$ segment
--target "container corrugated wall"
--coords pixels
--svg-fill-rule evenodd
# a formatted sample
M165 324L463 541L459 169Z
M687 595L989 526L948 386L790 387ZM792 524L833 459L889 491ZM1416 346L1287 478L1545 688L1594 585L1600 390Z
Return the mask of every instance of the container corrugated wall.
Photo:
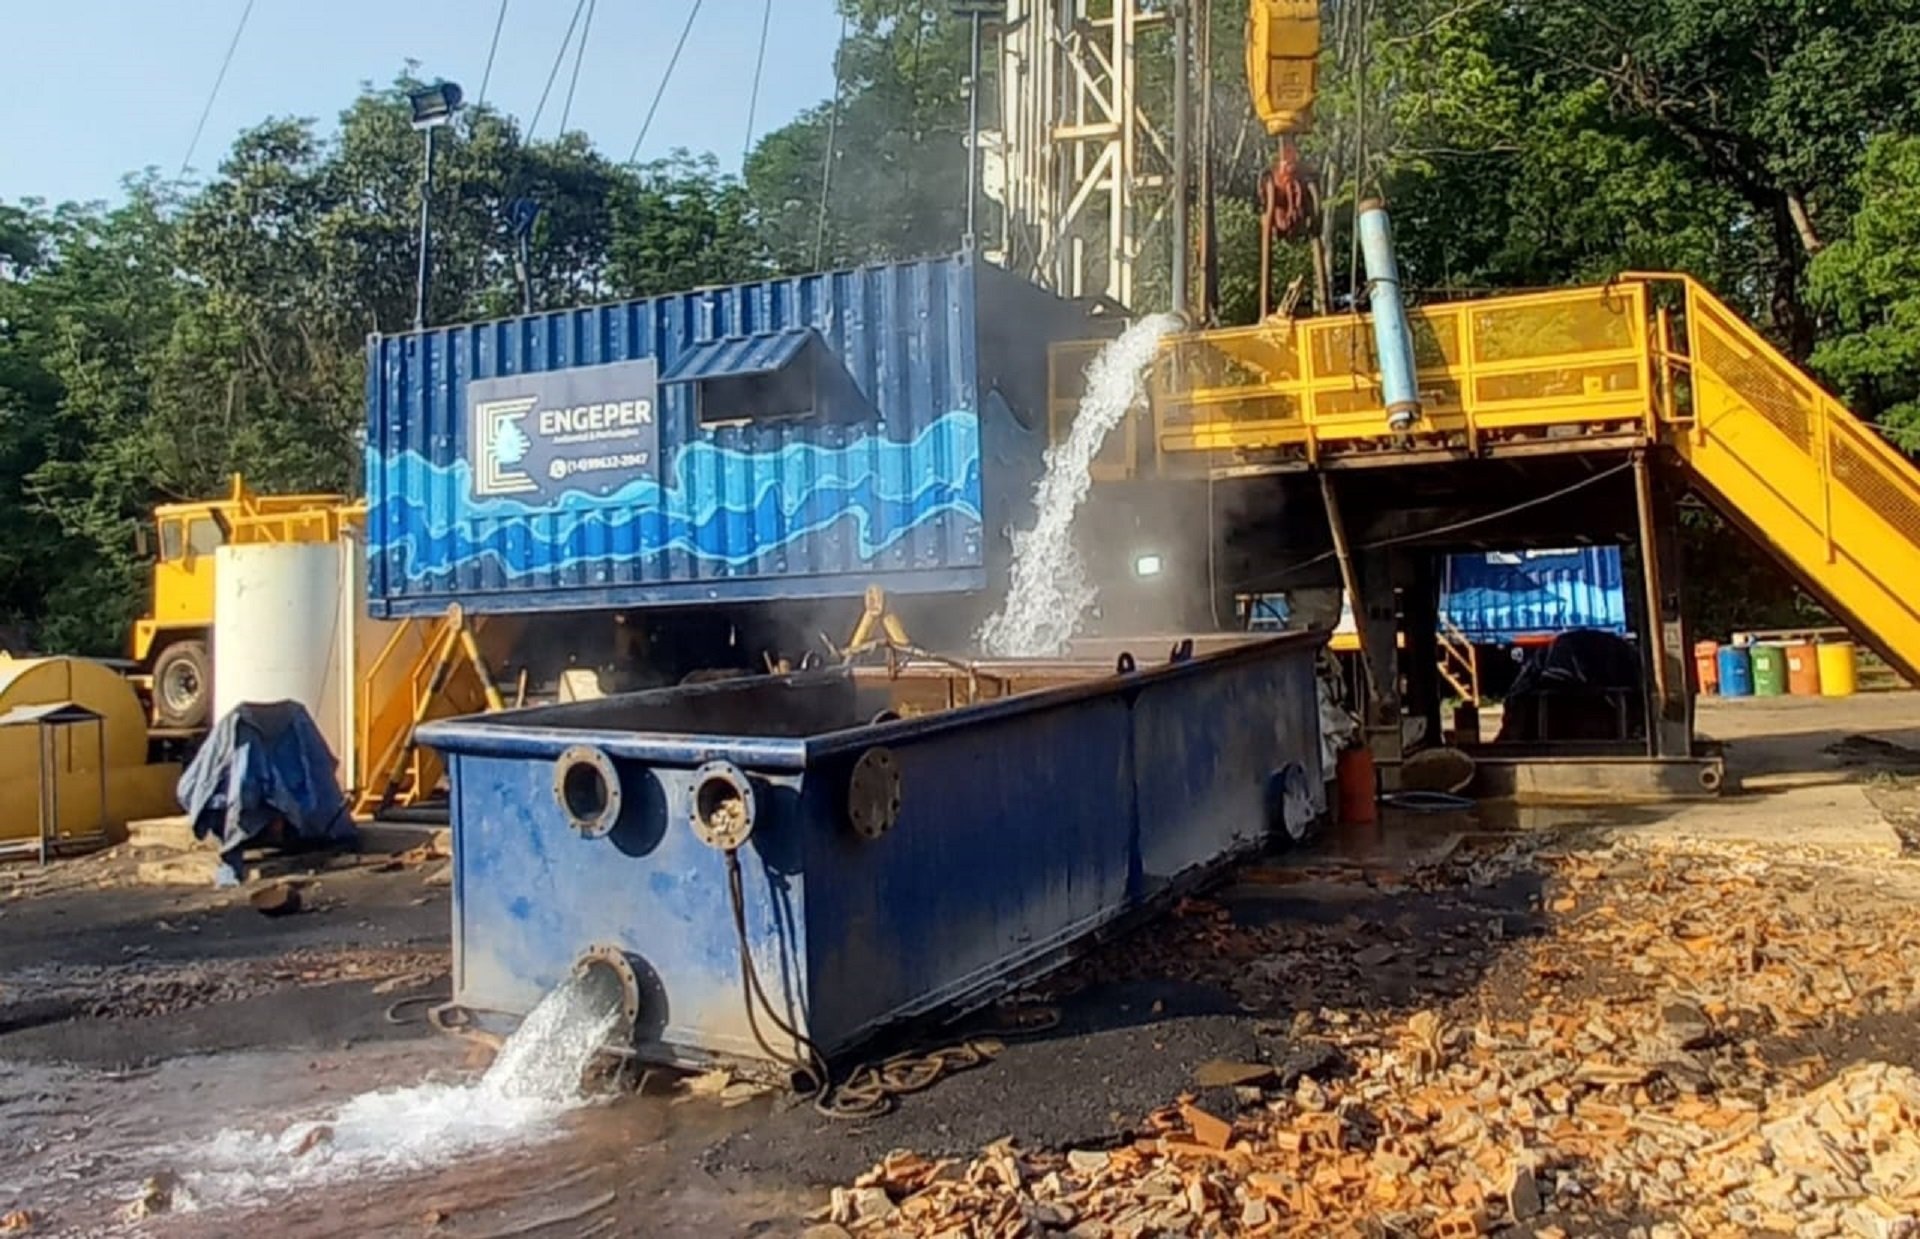
M1014 436L1036 465L1045 442L1009 415L1005 398L981 399L981 375L1034 371L1043 400L1046 345L1054 324L1018 339L1021 357L982 360L979 284L991 284L989 303L1033 294L1003 288L1006 276L956 257L763 282L371 340L368 385L369 596L377 617L437 613L456 601L472 611L534 611L851 595L873 580L900 592L983 589L990 568L983 530L1001 528L1009 498L995 490L1031 485L1031 468L983 478L983 442ZM475 498L468 383L644 360L658 364L658 440L654 467L603 494ZM817 402L815 416L701 425L694 384L676 380L676 369L748 371L811 327L852 384Z
M1491 644L1507 644L1523 638L1580 629L1596 629L1624 635L1628 629L1621 554L1619 547L1517 553L1454 555L1448 561L1441 606L1450 620L1473 640Z

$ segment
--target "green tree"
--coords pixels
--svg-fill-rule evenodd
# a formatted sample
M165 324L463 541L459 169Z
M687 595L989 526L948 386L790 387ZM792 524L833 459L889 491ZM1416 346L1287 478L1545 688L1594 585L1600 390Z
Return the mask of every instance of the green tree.
M310 120L275 118L240 136L207 184L190 190L138 179L118 207L46 207L33 203L0 208L0 624L37 626L40 648L114 653L144 596L131 531L156 502L217 494L236 471L265 491L356 490L361 477L366 335L407 329L413 321L422 142L409 123L405 80L360 94L326 133ZM531 145L497 112L475 108L437 135L431 321L457 321L518 311L521 298L511 206L525 198L541 207L530 240L529 280L536 303L548 307L750 277L766 269L744 188L708 160L681 156L636 170L612 165L578 133Z
M1920 136L1884 135L1873 142L1852 187L1859 204L1842 237L1814 258L1810 271L1810 299L1828 318L1829 328L1811 355L1813 365L1859 413L1877 418L1907 451L1920 451Z
M8 386L9 421L20 431L17 484L33 553L46 557L38 571L28 570L23 584L40 589L38 597L16 603L16 613L40 624L39 647L105 654L119 649L139 596L132 542L133 521L151 502L154 493L143 471L149 437L145 423L156 359L191 288L180 280L174 259L176 203L152 178L129 183L127 201L113 210L67 207L40 217L44 228L40 264L12 292L8 321L16 360Z
M1850 178L1875 134L1911 131L1920 117L1920 5L1913 0L1840 0L1818 4L1794 0L1540 0L1490 11L1513 62L1537 90L1562 95L1594 91L1606 107L1587 127L1646 143L1648 151L1740 203L1733 225L1752 232L1755 263L1743 274L1781 343L1796 357L1807 357L1818 327L1805 301L1806 266L1845 221Z
M644 296L753 279L770 271L764 247L751 218L748 192L740 182L723 175L713 155L695 157L683 150L622 175L612 191L607 280L612 291L621 296Z
M849 30L837 53L839 95L764 136L747 160L745 185L771 259L781 270L800 271L948 251L959 246L965 217L968 27L954 17L944 0L840 0ZM994 88L989 80L980 87L990 99Z

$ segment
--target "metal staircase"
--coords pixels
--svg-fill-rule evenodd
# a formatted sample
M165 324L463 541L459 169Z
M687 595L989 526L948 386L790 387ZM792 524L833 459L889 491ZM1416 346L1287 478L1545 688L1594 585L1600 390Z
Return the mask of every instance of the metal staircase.
M1920 668L1920 470L1797 368L1702 286L1688 278L1686 285L1688 347L1685 357L1668 351L1662 358L1677 393L1691 392L1690 409L1675 400L1675 415L1662 424L1668 438L1688 465L1699 490L1776 555L1806 589L1912 682Z

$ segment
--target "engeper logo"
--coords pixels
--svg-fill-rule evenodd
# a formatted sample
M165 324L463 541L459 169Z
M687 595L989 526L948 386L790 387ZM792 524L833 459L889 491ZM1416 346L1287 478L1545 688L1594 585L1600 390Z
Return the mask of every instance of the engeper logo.
M470 417L468 451L473 499L538 494L555 499L568 492L605 496L638 475L658 470L657 369L652 359L471 382L468 386Z

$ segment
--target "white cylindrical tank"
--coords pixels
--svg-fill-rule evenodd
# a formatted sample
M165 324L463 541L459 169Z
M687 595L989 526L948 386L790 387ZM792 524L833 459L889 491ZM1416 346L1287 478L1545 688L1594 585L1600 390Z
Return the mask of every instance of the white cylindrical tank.
M340 764L343 777L351 768L355 641L350 541L321 543L265 543L223 546L215 553L214 698L216 720L240 704L294 700L305 706Z

